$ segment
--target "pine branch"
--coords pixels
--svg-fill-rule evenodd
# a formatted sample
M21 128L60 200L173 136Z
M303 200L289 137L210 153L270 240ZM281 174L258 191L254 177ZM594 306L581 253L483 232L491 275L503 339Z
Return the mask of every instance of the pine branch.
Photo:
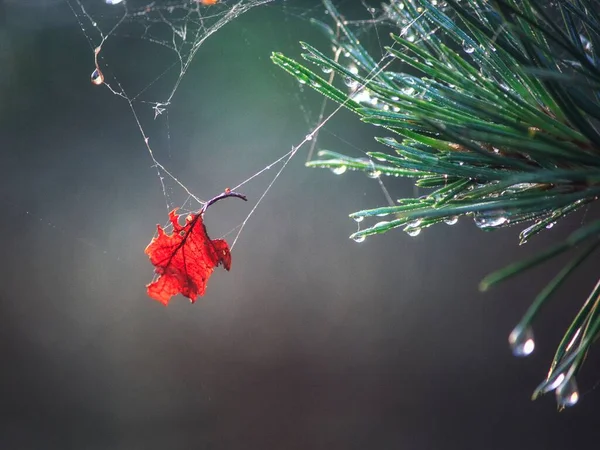
M356 113L362 121L384 128L391 137L376 138L383 150L368 153L369 158L353 158L324 149L306 166L328 168L339 174L349 169L367 172L371 177L396 176L416 178L416 185L433 189L427 196L398 200L397 205L363 210L349 215L357 221L386 215L390 220L380 221L351 235L355 241L399 227L412 235L438 222L455 223L460 216L471 216L480 229L489 230L527 223L520 235L521 244L571 213L599 198L600 188L600 2L596 0L560 1L552 6L541 6L535 0L448 0L444 4L422 0L392 0L383 6L381 19L395 30L383 60L377 63L363 47L331 0L322 0L338 32L326 24L315 22L331 41L348 56L349 64L343 65L307 43L301 43L305 61L335 74L346 83L328 82L307 66L275 52L271 58L276 64L323 95ZM541 308L563 283L600 245L600 220L577 229L570 237L529 260L520 261L483 279L482 291L505 279L521 273L575 247L582 246L579 254L542 290L508 339L515 355L525 356L535 349L531 325ZM565 333L552 362L548 376L535 391L534 397L555 390L560 409L575 404L579 397L575 378L591 345L600 332L600 281Z

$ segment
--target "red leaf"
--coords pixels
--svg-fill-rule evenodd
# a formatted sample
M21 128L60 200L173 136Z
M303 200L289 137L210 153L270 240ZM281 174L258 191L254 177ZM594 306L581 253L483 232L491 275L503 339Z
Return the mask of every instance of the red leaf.
M180 293L190 299L193 304L198 295L202 296L205 291L207 282L215 267L222 263L225 269L229 271L231 264L231 257L228 245L225 240L219 239L211 240L208 236L202 218L202 213L187 216L185 225L181 226L178 221L179 217L174 209L169 214L169 218L173 226L173 233L169 235L158 225L158 236L153 239L144 251L149 257L159 277L147 286L147 292L150 297L167 305L171 297Z

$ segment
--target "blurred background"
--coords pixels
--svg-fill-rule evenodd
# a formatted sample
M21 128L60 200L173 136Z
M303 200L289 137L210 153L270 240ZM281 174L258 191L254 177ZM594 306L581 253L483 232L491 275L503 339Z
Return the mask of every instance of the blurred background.
M164 192L127 101L89 82L97 36L62 0L0 0L0 241L2 258L0 276L0 448L5 449L420 449L577 449L600 435L599 356L593 352L578 379L582 398L576 407L559 414L552 395L531 403L531 392L544 377L561 334L596 281L597 267L584 266L542 313L536 325L536 350L529 358L517 359L511 355L506 338L535 295L566 261L559 259L481 295L476 286L483 276L562 237L594 214L593 209L572 217L520 248L517 244L518 228L483 233L466 217L453 226L435 226L412 238L399 230L357 244L347 237L357 229L348 213L386 204L379 183L358 172L334 176L331 171L304 168L308 147L301 149L249 220L233 250L230 274L218 267L209 282L206 296L193 305L180 295L167 308L146 296L145 286L153 277L152 267L143 251L170 208L186 201L185 193L167 178ZM311 17L327 20L318 1L291 1L259 6L233 20L202 44L165 114L155 117L150 104L135 103L158 159L192 192L205 200L250 177L298 144L314 126L322 101L270 62L273 50L298 57L300 39L327 51L330 45L307 21ZM167 96L175 78L163 77L156 85L149 82L170 65L160 46L117 35L102 50L102 67L113 68L129 93L148 86ZM384 132L360 123L352 114L341 110L320 133L317 147L358 156L378 147L372 138ZM275 174L275 167L240 188L251 201L226 200L210 208L205 220L211 237L221 237L245 219ZM410 180L382 179L394 198L416 194ZM352 17L370 17L363 3L339 2L340 10ZM364 37L378 49L386 29Z

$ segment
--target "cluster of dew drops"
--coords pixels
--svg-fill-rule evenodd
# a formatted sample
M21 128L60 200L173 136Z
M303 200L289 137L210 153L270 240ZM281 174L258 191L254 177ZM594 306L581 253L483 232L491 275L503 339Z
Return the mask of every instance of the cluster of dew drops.
M573 406L579 401L579 390L574 376L562 373L555 377L553 382L545 388L545 392L555 391L556 399L559 409ZM513 355L519 357L526 357L533 353L535 346L534 336L531 326L518 325L511 332L508 339ZM493 215L483 214L474 216L474 223L481 229L488 230L507 225L510 221L505 215L497 213ZM404 231L410 236L417 236L420 232L421 220L417 219L407 224ZM335 175L341 175L347 172L348 166L341 165L330 169ZM369 178L377 179L381 176L381 171L373 170L366 173ZM459 221L457 216L445 218L444 222L449 225L454 225ZM353 236L354 241L360 243L366 240L366 235ZM364 220L364 216L357 216L353 218L359 225ZM385 226L388 222L377 222L373 227ZM567 348L567 352L572 347L577 337L577 334ZM551 228L553 223L546 227ZM389 215L385 213L380 216Z
M579 390L574 376L567 373L559 373L550 384L545 387L544 392L555 391L556 399L559 409L573 406L579 401ZM525 326L517 325L510 334L508 339L513 355L517 357L526 357L533 353L535 346L533 331L530 325ZM346 76L344 83L350 92L351 98L356 102L387 111L391 109L394 113L400 111L397 106L382 102L367 89L352 78ZM510 221L505 214L497 213L475 214L473 219L477 227L484 230L490 230L509 225ZM418 219L408 223L404 229L409 236L416 236L420 234L422 221ZM340 165L329 169L334 175L341 175L347 172L348 166ZM354 61L348 64L348 71L357 76L359 69ZM378 179L382 173L376 170L366 171L369 178ZM455 225L458 221L458 216L451 216L443 221L448 225ZM468 54L474 53L475 48L465 43L462 49ZM355 242L360 243L366 240L366 235L359 235L352 238ZM402 92L407 95L417 94L414 88L407 87ZM396 17L397 24L407 24L406 18ZM359 225L364 220L364 216L357 216L353 218ZM330 67L322 67L322 71L326 74L331 74L332 70ZM390 222L383 221L376 223L374 227L385 226ZM414 42L415 36L408 33L407 39ZM567 349L572 347L578 335L576 335ZM402 35L409 29L410 25L402 29ZM555 222L551 222L545 228L551 228ZM350 57L350 53L343 53L346 58ZM339 49L333 47L334 53ZM405 80L410 83L410 77ZM388 11L388 15L394 12ZM386 213L379 216L389 215ZM445 6L444 2L439 4ZM396 97L391 100L398 100Z
M545 390L547 392L554 390L556 395L556 399L559 409L573 406L579 401L579 390L574 376L561 373L554 380ZM526 357L533 353L535 346L534 336L531 326L527 326L517 325L510 334L508 339L510 347L514 356L521 357ZM503 215L475 215L474 220L477 227L487 230L502 226L508 224L509 220ZM410 236L417 236L420 232L421 220L417 219L407 224L405 228L406 233ZM335 175L341 175L347 171L347 167L342 165L330 169ZM453 216L445 219L444 222L449 225L455 225L458 221L458 216ZM352 238L354 241L360 243L366 240L366 235L359 235ZM382 174L378 171L371 171L366 174L371 178L377 178ZM359 224L364 220L364 216L357 216L353 219ZM578 336L577 334L567 348L567 352L573 346ZM388 222L378 222L374 227L385 226ZM387 213L380 216L387 216Z
M545 392L555 391L556 399L559 409L573 406L579 401L579 390L574 376L562 373L555 377L553 382L544 389ZM533 353L535 346L534 336L531 326L517 325L510 334L508 339L513 355L517 357L526 357ZM508 224L509 220L503 215L475 215L474 220L477 227L487 230ZM421 220L418 219L408 223L404 229L409 236L417 236L420 232ZM343 175L347 170L347 166L341 165L330 169L335 175ZM459 221L456 215L443 220L448 225L454 225ZM366 173L369 178L378 178L382 173L378 171L371 171ZM366 240L366 235L353 236L354 241L360 243ZM364 220L364 216L357 216L352 219L359 224ZM573 346L578 336L577 333L567 348L567 352ZM377 222L373 227L385 226L388 222ZM380 216L389 215L385 213Z
M567 371L555 376L553 381L544 388L544 392L555 391L556 399L559 409L573 406L579 401L579 390L574 376ZM512 331L509 336L509 344L514 355L518 357L526 357L532 354L535 348L535 344L533 332L530 325L523 326L518 324ZM576 334L566 349L568 351L572 348L579 334Z

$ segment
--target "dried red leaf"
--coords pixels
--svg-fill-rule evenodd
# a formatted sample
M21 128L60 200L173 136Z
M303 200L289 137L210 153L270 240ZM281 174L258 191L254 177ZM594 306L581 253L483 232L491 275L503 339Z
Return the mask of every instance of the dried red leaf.
M174 209L169 214L169 219L173 226L173 233L169 235L158 225L158 236L153 239L145 250L155 268L158 278L147 286L147 292L150 297L167 305L171 297L180 293L190 299L193 304L198 296L202 296L205 292L207 282L215 267L221 264L229 271L231 264L231 255L227 242L221 239L211 240L208 236L202 218L202 213L187 216L185 225L181 226L178 221L179 217Z

